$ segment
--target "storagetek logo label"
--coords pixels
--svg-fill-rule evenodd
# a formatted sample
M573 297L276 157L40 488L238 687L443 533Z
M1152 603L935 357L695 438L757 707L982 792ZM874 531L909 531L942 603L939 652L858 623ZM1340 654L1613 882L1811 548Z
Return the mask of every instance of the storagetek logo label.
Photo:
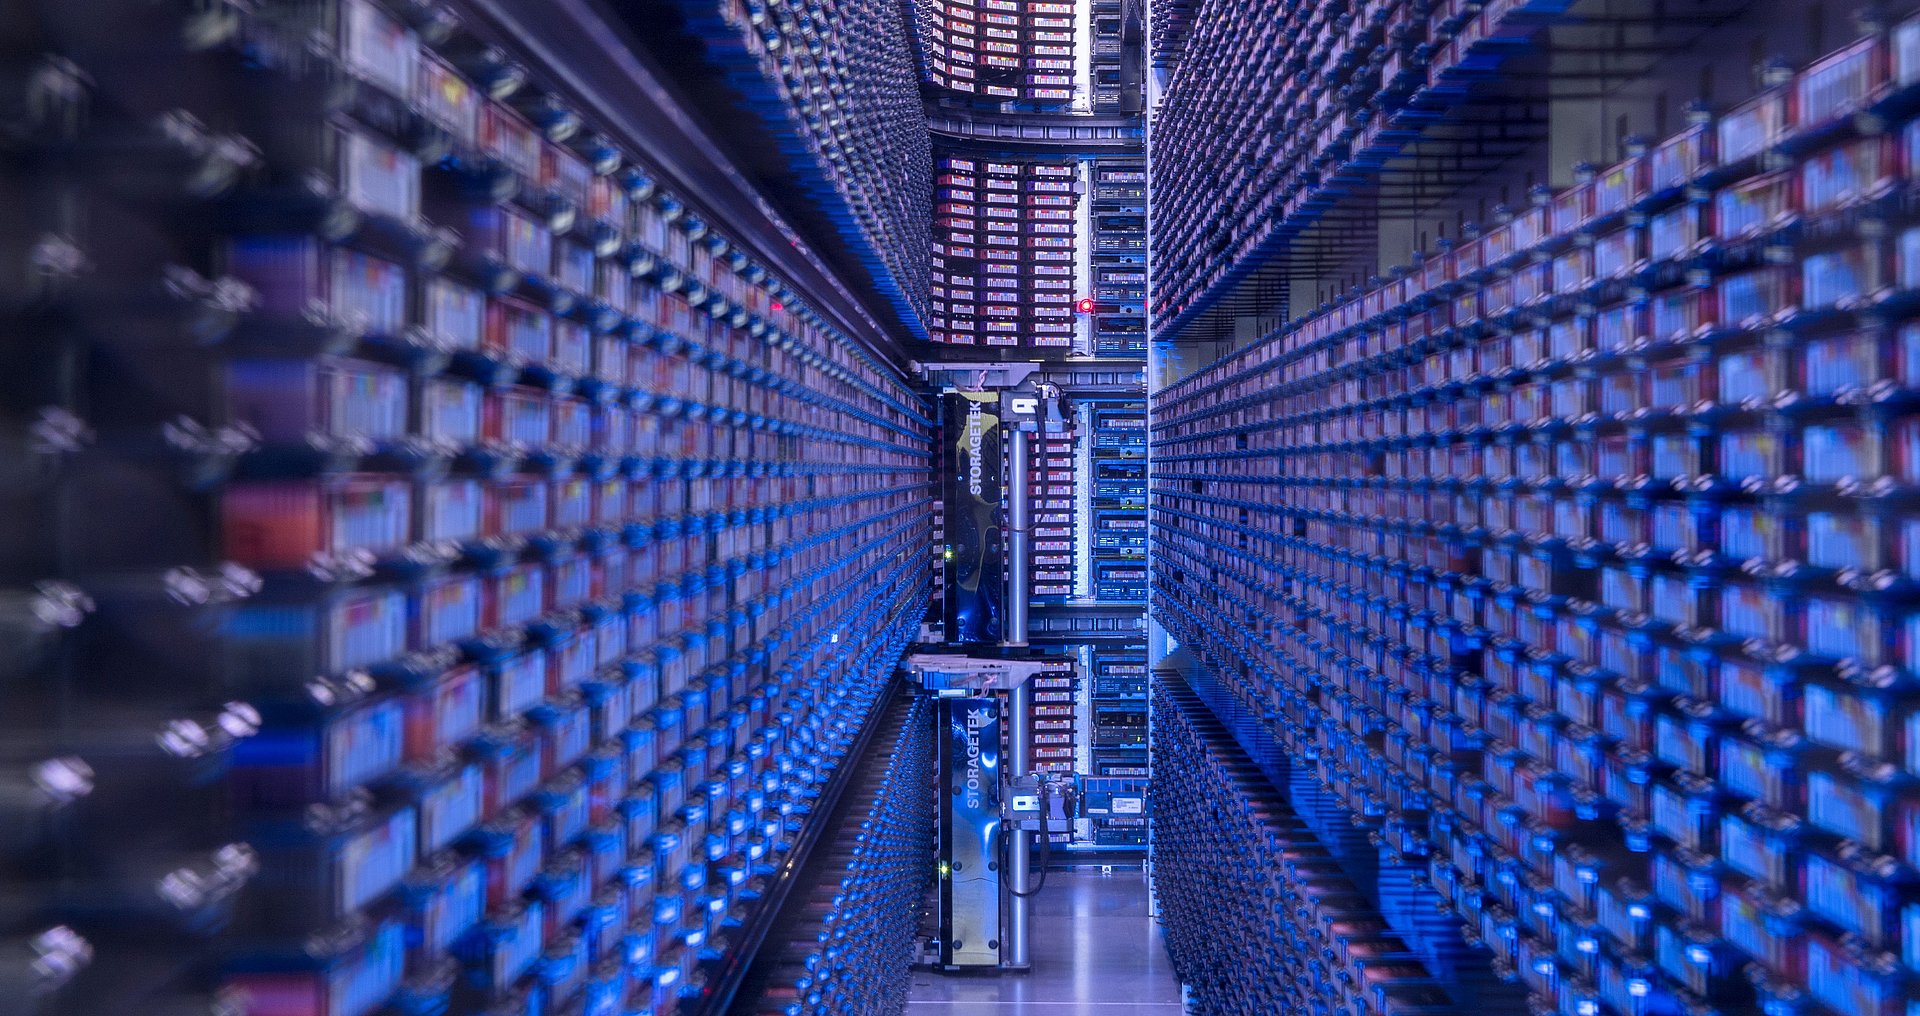
M982 729L988 726L994 718L994 709L990 704L968 709L966 717L965 801L966 810L976 811L981 807L983 779L982 748Z
M969 400L967 408L966 436L968 459L968 488L970 493L977 498L982 495L983 483L982 447L984 436L985 424L980 402Z

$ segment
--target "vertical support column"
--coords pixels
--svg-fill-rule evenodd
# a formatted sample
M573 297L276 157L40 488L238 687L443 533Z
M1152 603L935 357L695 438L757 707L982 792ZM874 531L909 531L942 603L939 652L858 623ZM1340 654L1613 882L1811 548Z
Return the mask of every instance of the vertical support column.
M1015 890L1004 894L1007 901L1007 919L1004 926L1001 959L1003 967L1025 969L1030 967L1029 938L1029 898L1016 894L1029 892L1031 888L1030 858L1032 831L1023 829L1010 833L1008 859L1003 883ZM1019 681L1009 694L1008 722L1009 774L1016 778L1028 776L1034 769L1031 732L1032 679Z
M1006 615L1005 645L1022 647L1028 645L1031 553L1031 433L1017 426L1009 428L1009 514L1008 565L1009 584ZM1003 894L1007 902L1007 917L1002 934L1001 966L1023 970L1029 967L1029 900L1020 894L1029 892L1031 831L1017 829L1009 834L1006 870L1002 882L1015 891ZM1008 777L1018 779L1034 771L1031 738L1031 680L1020 680L1008 695Z
M1009 510L1007 550L1008 561L1004 645L1023 647L1028 644L1029 608L1032 587L1031 578L1031 445L1032 433L1018 427L1008 427L1007 434L1009 452L1008 467L1008 488Z

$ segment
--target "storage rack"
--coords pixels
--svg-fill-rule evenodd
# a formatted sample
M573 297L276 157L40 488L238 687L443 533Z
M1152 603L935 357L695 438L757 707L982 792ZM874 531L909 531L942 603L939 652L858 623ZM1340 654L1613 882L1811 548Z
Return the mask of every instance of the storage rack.
M86 365L65 379L65 415L42 416L39 440L70 455L84 484L34 497L48 512L85 493L87 525L55 545L66 585L44 584L22 604L47 627L77 624L85 654L63 658L67 716L91 685L137 672L188 713L92 712L38 730L100 775L142 768L136 783L106 785L85 832L132 861L115 882L67 874L37 898L47 913L74 915L98 968L46 1000L56 1011L188 1011L222 1002L359 1016L390 1006L399 1012L693 1011L916 632L927 587L930 407L792 287L656 179L645 139L627 136L597 111L632 97L579 94L467 6L253 3L193 14L125 4L124 17L84 16L22 25L24 40L59 39L38 133L8 138L36 169L80 157L86 170L11 178L24 192L66 200L6 203L42 218L7 246L15 275L47 265L35 302L6 312L31 326L32 357ZM39 935L31 946L39 965L69 971L86 958L74 934ZM158 749L94 753L70 728L140 732ZM79 762L30 770L48 801L85 790ZM179 858L152 900L134 880L156 859ZM204 819L209 799L225 799L241 844Z
M935 342L1039 350L1067 350L1073 343L1079 191L1075 161L1023 161L943 155L937 160L932 337Z
M1503 62L1525 54L1528 42L1566 11L1572 0L1500 0L1487 4L1457 0L1425 5L1397 0L1296 4L1273 18L1268 8L1225 0L1204 0L1189 19L1169 4L1157 46L1180 47L1154 128L1152 161L1156 199L1155 331L1170 337L1184 332L1250 274L1263 268L1343 197L1364 190L1382 165L1462 107L1476 84L1496 81ZM1222 109L1251 111L1251 115L1222 116Z
M1147 848L1149 819L1146 810L1149 781L1145 775L1124 777L1086 775L1081 778L1079 787L1083 809L1092 827L1091 841L1098 850L1141 852ZM1135 767L1144 773L1146 766L1143 757Z
M1090 65L1093 87L1090 106L1094 113L1139 113L1143 107L1143 82L1141 77L1144 61L1142 41L1145 29L1143 0L1091 0L1092 46Z
M1204 5L1204 0L1151 0L1152 51L1150 56L1153 67L1164 71L1174 69L1182 58L1196 19L1196 12Z
M927 611L927 621L936 624L941 623L947 587L946 576L950 561L946 522L946 508L944 498L938 494L945 483L937 483L936 503L931 510L931 541L929 550L932 575ZM941 437L937 437L932 443L931 467L936 478L950 475L949 470L956 468L958 449Z
M1516 992L1492 979L1484 958L1462 949L1440 956L1420 942L1417 926L1446 920L1430 908L1397 914L1398 921L1382 920L1377 905L1383 873L1364 864L1355 844L1328 835L1325 801L1289 780L1289 769L1242 747L1242 732L1215 714L1211 704L1178 673L1162 670L1154 676L1154 874L1169 951L1183 983L1191 985L1196 1012L1249 1013L1338 1006L1330 1011L1436 1016L1464 1011L1516 1011Z
M1056 665L1037 673L1030 679L1033 714L1030 719L1031 742L1037 771L1053 774L1072 774L1081 741L1076 721L1077 705L1082 678L1075 657L1063 656Z
M931 237L926 213L932 191L931 138L919 91L919 64L906 13L896 0L842 0L830 13L816 5L781 2L745 4L712 0L650 0L621 6L636 39L666 65L692 58L719 72L686 93L716 122L744 134L755 121L783 156L795 187L823 217L831 232L815 238L827 244L849 243L871 286L885 296L909 335L925 339L929 313ZM661 16L661 6L674 7L680 20Z
M1144 781L1148 774L1146 687L1148 660L1144 642L1136 637L1089 647L1092 681L1085 718L1088 732L1087 777L1107 780ZM1092 841L1099 846L1144 846L1146 839L1145 815L1108 816L1092 820ZM1105 784L1108 790L1135 788L1133 783ZM1096 569L1114 565L1096 557ZM1144 572L1144 559L1131 563ZM1137 595L1144 596L1144 587Z
M1138 153L1114 160L1116 135L1139 130L1139 121L1122 116L1140 110L1144 8L1138 0L1091 0L1091 26L1054 22L1051 59L1064 87L1038 103L1011 90L982 89L983 42L996 30L1004 44L1015 44L1017 0L986 10L974 4L928 0L916 8L929 84L927 110L939 137L935 154L935 285L930 338L944 346L990 346L995 357L1044 359L1043 376L1076 408L1069 434L1041 436L1034 446L1033 641L1095 660L1113 641L1139 641L1139 606L1144 600L1144 460L1116 461L1137 453L1094 430L1086 399L1095 398L1103 411L1133 411L1141 425L1134 437L1144 441L1144 387L1114 382L1119 374L1067 363L1085 357L1136 364L1145 354L1144 163ZM1091 688L1080 686L1070 745L1055 768L1070 773L1090 765L1097 711L1108 711L1112 738L1137 715L1130 705L1094 705ZM1075 93L1075 56L1086 57L1092 94ZM1096 470L1117 474L1107 497L1092 495ZM1092 54L1075 54L1081 28L1086 30ZM1107 530L1136 530L1116 538Z
M1147 741L1146 732L1147 710L1143 702L1096 698L1094 706L1092 742L1095 749L1144 749Z
M1051 644L1089 645L1096 651L1103 646L1140 640L1144 627L1144 618L1141 613L1081 600L1065 604L1036 606L1033 611L1031 637L1036 641Z
M8 334L0 393L8 526L0 550L0 620L7 646L0 673L0 983L9 1013L212 1010L217 994L206 970L217 954L216 936L259 871L259 853L238 839L223 780L237 743L259 730L258 708L223 688L206 629L225 603L246 596L253 577L193 560L191 547L205 519L193 489L196 443L223 435L178 419L166 372L128 376L129 366L168 360L234 323L212 280L140 240L168 220L170 199L184 204L247 167L253 153L197 122L147 120L102 100L118 77L90 74L95 57L117 55L113 39L13 8L0 67L0 222L0 319ZM153 22L131 17L114 30L140 32ZM118 159L75 159L99 146Z
M1018 108L1045 109L1066 107L1075 97L1076 4L1068 0L918 0L926 14L917 21L923 31L930 30L930 38L923 38L927 78L933 86L955 96L970 98L991 105L1011 104Z
M1032 473L1029 479L1032 518L1030 523L1031 573L1030 592L1034 602L1059 602L1073 597L1076 574L1077 518L1076 478L1074 456L1077 445L1073 431L1057 432L1040 431L1030 436Z
M1413 864L1542 1012L1899 1012L1920 969L1913 838L1916 710L1914 459L1920 241L1912 197L1920 147L1920 21L1874 30L1717 117L1705 115L1405 271L1296 321L1162 393L1155 408L1155 610L1171 632L1212 659L1222 707L1248 717L1235 739L1263 741L1331 796L1401 864ZM1474 32L1504 24L1489 6Z
M1146 547L1146 416L1144 400L1130 398L1090 401L1090 442L1091 584L1095 601L1123 608L1146 601L1148 582ZM1143 779L1149 774L1146 739L1147 705L1144 686L1148 660L1144 641L1131 640L1092 648L1094 682L1088 718L1090 739L1089 777ZM1146 843L1146 816L1112 817L1094 820L1093 841L1101 846L1138 846Z
M933 514L929 555L933 577L931 585L929 612L931 617L938 617L937 606L945 595L945 557L946 553L945 512L937 509Z
M1130 641L1091 649L1093 684L1090 698L1094 737L1089 754L1086 790L1118 795L1141 792L1146 786L1148 757L1143 728L1147 704L1148 660L1144 642ZM1147 819L1144 813L1112 812L1093 818L1093 841L1100 845L1145 847Z
M933 309L927 358L1042 360L1041 373L1075 409L1069 434L1042 436L1035 444L1033 567L1031 631L1034 644L1086 659L1089 646L1139 642L1144 591L1145 459L1099 467L1123 477L1110 497L1093 497L1095 463L1136 454L1096 436L1086 399L1144 418L1144 385L1114 382L1126 372L1092 369L1137 364L1145 357L1144 163L1139 149L1144 62L1144 5L1137 0L1090 0L1088 25L1073 22L1075 4L1048 4L1051 36L1031 38L1057 48L1041 54L1058 91L1022 94L1014 78L988 89L987 41L1016 47L1024 0L923 0L914 8L928 80L926 110L937 135ZM1071 742L1056 771L1074 772L1090 766L1096 711L1089 685L1078 689ZM1135 529L1095 552L1099 531ZM1112 733L1139 717L1124 708L1112 713ZM1109 178L1095 201L1094 180L1103 165ZM1073 77L1077 69L1091 76L1090 90Z
M1145 601L1147 585L1146 565L1147 523L1145 496L1147 421L1144 403L1136 399L1090 401L1089 449L1094 486L1091 500L1093 593L1097 600L1124 603Z
M1091 260L1093 284L1093 353L1101 357L1145 358L1146 351L1146 164L1140 159L1099 158L1090 162L1093 246Z
M1085 592L1098 601L1120 605L1142 601L1147 593L1144 573L1146 549L1146 462L1137 443L1144 439L1145 401L1125 392L1132 384L1116 384L1088 391L1081 399L1080 418L1088 438L1082 444L1086 458L1082 509L1085 520ZM1117 381L1128 375L1111 375Z
M934 782L932 698L906 691L898 684L884 718L885 724L852 768L859 784L849 790L849 802L820 833L821 842L831 845L796 879L810 891L787 899L771 943L758 951L735 1003L721 1011L747 1016L899 1011L904 1008L919 945L919 918L934 877L934 797L926 788Z
M1114 365L1091 362L1053 366L1036 373L1036 380L1059 386L1074 407L1069 447L1073 455L1047 476L1058 494L1070 496L1075 524L1071 541L1062 538L1058 549L1069 555L1074 595L1035 601L1032 636L1037 643L1074 652L1086 677L1075 696L1073 751L1057 771L1112 776L1101 792L1125 795L1138 791L1146 771L1144 726L1146 660L1139 617L1145 593L1144 548L1135 546L1136 556L1127 557L1112 548L1095 558L1094 532L1101 519L1112 529L1111 513L1139 515L1144 528L1146 467L1144 459L1114 460L1097 467L1091 433L1096 420L1113 425L1112 413L1133 413L1135 424L1144 421L1140 374L1105 369ZM1106 846L1138 848L1144 844L1145 814L1130 812L1111 821L1096 817L1080 824L1074 850ZM1132 482L1109 479L1104 491L1095 485L1096 468L1126 471ZM1096 564L1108 573L1109 589L1095 590ZM1130 675L1142 685L1131 695L1119 675ZM1036 542L1037 553L1056 549Z

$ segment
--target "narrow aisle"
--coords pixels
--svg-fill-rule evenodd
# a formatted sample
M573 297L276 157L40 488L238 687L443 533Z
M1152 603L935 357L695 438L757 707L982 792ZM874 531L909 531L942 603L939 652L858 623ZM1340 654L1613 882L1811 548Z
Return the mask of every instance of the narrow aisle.
M1024 975L946 974L925 970L915 972L910 999L909 1016L1177 1016L1182 1012L1181 991L1148 906L1146 885L1139 868L1123 868L1105 876L1096 868L1051 871L1045 890L1035 899L1031 944L1033 971Z

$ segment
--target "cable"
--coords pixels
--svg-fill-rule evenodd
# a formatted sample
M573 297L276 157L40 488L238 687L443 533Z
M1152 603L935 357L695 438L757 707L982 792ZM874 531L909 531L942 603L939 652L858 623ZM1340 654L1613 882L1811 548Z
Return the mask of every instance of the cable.
M1039 802L1041 819L1039 873L1039 880L1030 891L1030 895L1036 895L1044 889L1051 861L1051 839L1049 811L1050 781L1043 780L1040 784Z
M1042 820L1040 834L1041 846L1040 870L1038 883L1023 891L1008 884L1008 890L1012 895L1024 899L1030 898L1040 893L1044 888L1050 863L1051 845L1051 835L1047 828L1048 823L1049 781L1042 780L1039 784L1039 812ZM1003 859L1003 867L1010 837L1002 835L1001 840Z

